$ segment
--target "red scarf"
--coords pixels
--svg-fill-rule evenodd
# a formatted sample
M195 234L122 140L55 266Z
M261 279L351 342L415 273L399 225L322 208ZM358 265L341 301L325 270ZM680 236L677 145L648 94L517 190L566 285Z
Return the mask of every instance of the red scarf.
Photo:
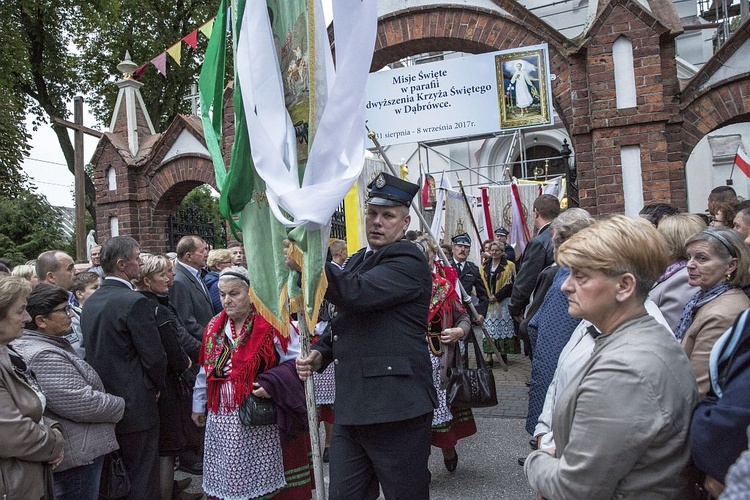
M444 266L440 261L435 261L435 270L432 274L432 290L428 316L428 324L430 324L438 313L442 314L443 328L452 327L454 310L459 313L463 312L465 309L455 288L454 284L458 279L458 275L454 268L448 266Z
M252 391L256 375L277 365L277 359L273 340L274 336L281 342L282 349L286 352L289 341L281 335L264 319L253 308L245 323L237 334L234 347L227 345L227 337L224 332L227 321L232 321L223 310L209 322L206 328L199 359L201 366L204 366L207 376L208 410L218 413L223 391L225 396L223 406L226 411L230 411L238 407ZM232 366L228 376L217 375L216 368L224 365L229 356ZM227 397L231 393L231 398Z

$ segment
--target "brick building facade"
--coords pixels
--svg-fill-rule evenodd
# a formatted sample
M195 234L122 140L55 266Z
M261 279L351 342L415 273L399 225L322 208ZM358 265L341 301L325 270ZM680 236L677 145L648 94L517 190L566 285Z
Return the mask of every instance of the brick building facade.
M750 120L750 66L728 78L717 77L727 61L750 48L750 23L746 22L682 90L675 57L675 40L683 28L669 0L650 0L648 9L636 0L612 0L600 4L598 13L582 37L567 39L514 0L493 0L502 12L465 5L422 5L381 16L371 70L378 70L405 57L426 52L452 51L480 53L542 43L549 44L551 72L556 75L552 88L554 107L571 140L578 172L581 206L596 214L621 212L626 208L625 180L628 167L623 167L623 147L638 152L643 203L666 202L687 209L687 187L684 165L699 140L723 125ZM201 124L197 117L178 117L163 134L156 134L143 123L147 117L135 98L130 111L116 110L111 129L101 140L92 161L97 189L97 231L100 242L112 234L114 216L120 233L135 235L147 249L163 252L167 220L186 193L202 183L213 184L213 167L203 141ZM624 37L632 44L632 61L635 80L635 106L618 108L613 52L614 42ZM121 91L140 85L127 77L120 81ZM231 124L231 99L226 99L225 123ZM227 157L233 135L229 129L223 149ZM110 169L114 169L116 189L110 189Z

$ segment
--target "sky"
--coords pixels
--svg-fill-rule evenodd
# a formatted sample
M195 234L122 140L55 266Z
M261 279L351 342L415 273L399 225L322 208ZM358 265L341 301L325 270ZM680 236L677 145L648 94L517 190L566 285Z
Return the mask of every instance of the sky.
M28 132L32 135L30 156L23 162L22 168L28 175L32 185L37 187L36 192L45 196L50 204L54 206L74 207L74 176L68 169L56 136L49 124L43 124L34 132L32 128L32 117L27 117L26 126ZM84 126L98 130L106 131L109 124L98 123L89 112L84 97L84 115L83 120ZM84 163L88 163L98 143L98 139L84 134ZM332 19L332 0L322 0L326 23ZM72 122L72 109L73 105L72 100L69 106L70 115L68 119ZM74 134L70 130L71 142Z

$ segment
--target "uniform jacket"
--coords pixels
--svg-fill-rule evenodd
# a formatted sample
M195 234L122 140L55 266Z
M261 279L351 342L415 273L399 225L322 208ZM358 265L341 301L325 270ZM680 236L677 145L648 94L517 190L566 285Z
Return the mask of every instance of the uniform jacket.
M699 469L723 483L729 467L734 463L748 446L746 430L750 424L750 322L745 318L744 324L740 325L741 333L735 346L725 345L723 349L713 355L718 359L723 352L731 353L725 362L717 366L718 381L714 381L721 387L722 396L718 397L712 390L694 411L691 427L691 449L694 462ZM733 329L737 329L739 324L735 323Z
M655 285L649 294L649 298L659 307L673 332L677 330L682 312L688 301L699 291L698 287L691 286L688 282L688 273L687 268L683 268L662 282Z
M536 283L537 277L541 271L554 262L553 251L554 251L549 230L550 225L548 224L542 227L538 235L530 240L525 249L521 261L520 266L513 289L509 306L509 310L514 317L523 314L525 308L529 302L530 297Z
M692 410L698 400L698 393L689 362L672 334L652 317L645 314L623 324L611 334L598 336L591 356L561 395L553 414L552 427L557 447L556 458L541 450L532 452L525 461L525 471L531 487L543 497L553 499L645 499L690 498L684 494L689 484L680 476L689 459L688 435Z
M201 341L205 327L214 315L213 306L211 300L204 289L203 283L182 265L178 263L174 268L175 274L174 282L169 291L169 296L171 303L175 308L182 323L188 332L197 340Z
M11 500L23 500L45 498L53 498L51 469L46 463L57 457L63 449L63 437L56 423L44 417L41 401L33 389L17 376L12 367L7 346L0 343L0 498Z
M13 342L13 346L34 372L47 400L45 415L57 421L61 426L65 442L63 462L54 471L58 472L87 464L97 458L118 448L115 433L115 425L123 416L125 403L122 398L106 393L100 378L91 366L78 356L68 341L63 337L54 337L25 329L23 337Z
M325 298L336 306L338 314L333 320L331 327L313 347L323 355L322 372L332 361L335 365L336 391L335 423L345 425L361 425L405 420L432 412L437 404L437 396L432 380L432 368L426 343L426 328L431 288L431 274L424 256L417 246L405 240L401 240L380 249L364 261L364 249L353 255L343 271L330 263L325 264L328 287Z
M125 398L125 414L116 427L116 433L127 433L147 430L159 425L156 394L165 387L166 355L161 343L156 318L156 306L150 300L139 293L130 289L126 284L114 279L105 279L102 285L86 302L82 311L81 326L86 340L86 360L100 376L107 392Z
M701 398L705 397L710 387L709 372L709 357L711 349L720 336L731 326L739 315L750 306L750 301L741 289L730 289L699 308L682 341L684 349L692 365L698 385Z
M481 275L481 271L477 265L467 260L463 264L463 269L457 273L461 283L467 293L471 294L473 289L478 301L476 307L478 315L486 316L489 303L488 298L487 290ZM458 271L455 261L451 261L451 265Z

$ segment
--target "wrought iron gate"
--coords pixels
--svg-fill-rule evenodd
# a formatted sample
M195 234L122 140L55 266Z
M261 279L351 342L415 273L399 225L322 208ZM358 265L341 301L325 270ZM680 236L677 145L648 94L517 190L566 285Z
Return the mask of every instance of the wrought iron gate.
M215 229L214 225L205 214L196 208L191 206L180 210L177 215L170 216L168 235L168 251L175 251L177 244L182 237L190 235L195 235L200 237L206 241L212 249L215 245Z

